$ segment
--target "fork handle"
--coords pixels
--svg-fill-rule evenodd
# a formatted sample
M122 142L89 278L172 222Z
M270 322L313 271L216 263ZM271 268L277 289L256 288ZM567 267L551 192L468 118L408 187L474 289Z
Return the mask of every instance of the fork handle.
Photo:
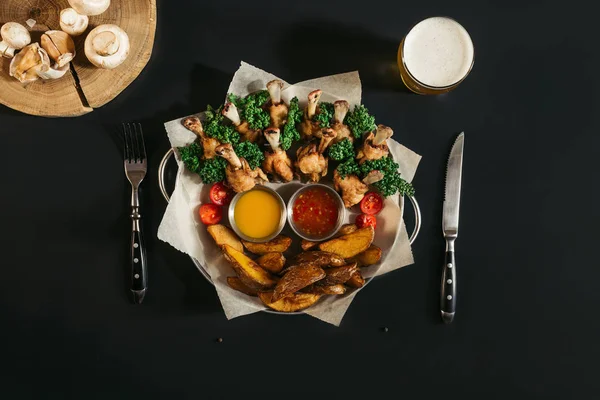
M133 299L136 304L141 304L144 299L147 286L147 276L146 251L141 228L141 217L138 206L133 206L131 215L132 223L131 256L131 288Z

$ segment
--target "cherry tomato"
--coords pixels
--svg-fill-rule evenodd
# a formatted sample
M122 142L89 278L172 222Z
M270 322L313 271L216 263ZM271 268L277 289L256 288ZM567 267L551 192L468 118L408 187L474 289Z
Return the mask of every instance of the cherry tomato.
M221 206L228 205L231 201L234 195L233 191L221 182L216 182L211 188L209 194L210 200L215 204Z
M360 202L360 207L361 211L365 214L372 215L376 215L382 210L383 206L383 200L382 196L375 192L368 192Z
M377 223L375 215L361 214L356 217L355 223L358 228L363 228L369 226L373 226L371 227L376 228L376 223Z
M221 207L211 203L205 203L200 206L199 211L200 218L202 223L206 225L211 225L216 224L221 221L222 217L222 211Z

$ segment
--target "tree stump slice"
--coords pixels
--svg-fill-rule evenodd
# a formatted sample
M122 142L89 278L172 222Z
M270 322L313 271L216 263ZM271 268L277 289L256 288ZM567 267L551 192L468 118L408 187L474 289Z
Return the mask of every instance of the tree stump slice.
M73 38L76 44L77 54L71 65L71 70L62 78L55 80L40 80L24 85L8 75L11 60L3 58L0 64L0 103L19 111L33 115L51 117L74 117L86 114L104 105L114 99L137 78L151 57L156 27L156 0L112 0L109 9L103 14L90 17L90 24L85 33ZM0 25L9 22L18 22L30 30L33 42L39 42L42 34L48 30L60 30L59 17L61 10L69 7L68 0L1 0L0 5ZM116 69L110 70L98 69L89 62L84 53L84 44L88 33L95 27L104 24L114 24L120 26L129 35L131 47L130 53L126 61ZM29 19L34 19L37 24L30 29L25 22Z

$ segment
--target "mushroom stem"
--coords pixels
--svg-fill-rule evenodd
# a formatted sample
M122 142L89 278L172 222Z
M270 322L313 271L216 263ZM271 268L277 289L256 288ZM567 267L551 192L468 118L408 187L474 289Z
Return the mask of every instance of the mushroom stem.
M271 147L273 152L275 152L280 149L280 142L279 144L280 138L280 129L276 128L269 128L264 130L264 134Z
M321 140L319 144L318 151L319 153L323 154L325 150L336 136L337 134L333 129L329 128L325 128L324 130L323 128Z
M242 164L239 157L236 154L231 144L223 144L218 146L217 146L215 150L216 154L222 157L226 160L236 169L242 168Z
M389 127L380 124L377 127L376 133L373 139L373 145L377 146L382 144L393 135L393 130Z
M314 115L315 115L318 102L321 96L322 92L321 90L316 90L309 93L308 98L307 115L310 120Z
M281 101L281 89L282 91L284 85L282 81L280 80L274 80L267 83L267 89L269 92L271 99L272 104L274 105L278 105Z
M72 36L78 36L85 32L88 26L89 22L88 16L80 14L73 8L66 8L61 11L60 16L60 25L62 30Z
M377 170L372 170L363 179L363 183L367 184L367 185L375 183L382 180L384 178L384 174L381 171Z
M349 110L349 104L347 101L343 100L339 100L339 101L334 102L334 121L339 123L343 123L344 120L346 115Z
M231 102L227 102L224 106L222 110L222 115L229 119L235 126L239 126L241 124L241 120L238 111L237 107Z
M100 33L94 37L92 41L92 45L97 54L104 56L109 56L114 54L118 51L119 47L119 43L115 34L109 31L105 31Z

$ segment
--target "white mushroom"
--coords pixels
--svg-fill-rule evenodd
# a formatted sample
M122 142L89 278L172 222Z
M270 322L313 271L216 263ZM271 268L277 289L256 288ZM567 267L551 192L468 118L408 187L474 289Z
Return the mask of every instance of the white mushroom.
M71 37L66 32L60 31L48 31L41 36L41 46L48 54L53 61L57 63L58 68L61 68L68 64L75 56L75 45Z
M84 33L88 26L89 22L88 16L80 14L73 8L66 8L61 11L60 16L60 25L62 30L72 36L78 36Z
M50 66L50 60L47 54L36 42L27 46L12 59L9 70L10 76L14 77L22 83L26 83L34 81L38 79L38 74L42 69Z
M105 25L101 25L92 30L87 37L85 43L85 53L90 62L99 68L110 69L114 69L123 63L126 59L130 50L130 43L127 33L117 26L110 24Z
M13 22L5 23L0 30L0 34L2 38L0 45L0 56L3 56L7 58L13 58L16 50L19 50L31 43L31 38L27 29L19 23Z
M74 9L80 14L88 16L93 16L101 14L107 10L110 5L110 0L69 0L69 3L73 9Z

